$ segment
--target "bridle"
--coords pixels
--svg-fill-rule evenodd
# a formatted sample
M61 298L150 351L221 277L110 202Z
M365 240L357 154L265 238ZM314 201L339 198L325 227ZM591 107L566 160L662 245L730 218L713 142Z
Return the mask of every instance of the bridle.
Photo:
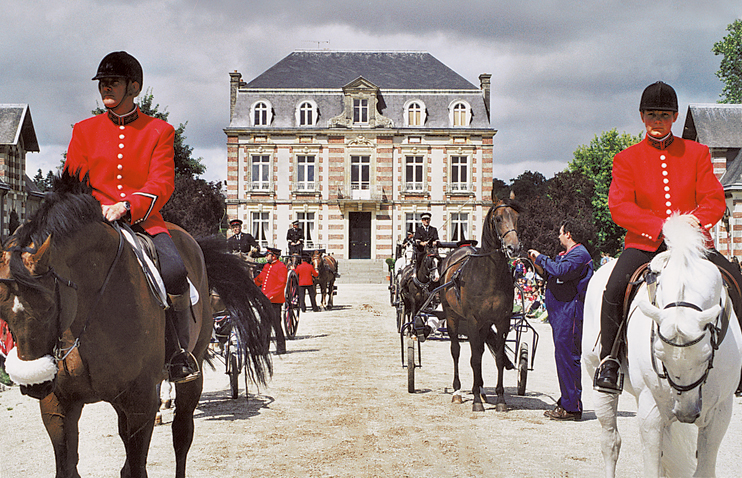
M97 294L95 302L91 308L85 321L83 327L71 346L65 348L62 345L62 314L60 284L74 290L78 289L77 284L71 280L62 278L51 265L44 273L31 276L34 281L40 281L49 277L52 277L54 281L55 313L54 321L57 329L57 343L54 348L52 355L57 363L65 360L73 350L79 346L81 338L86 331L91 321L93 315L109 283L113 272L123 252L124 240L120 225L115 221L112 225L119 235L119 242L116 254L113 261ZM10 253L37 252L27 247L22 247L16 246L7 249ZM0 283L9 284L17 284L18 281L11 276L10 278L0 278Z
M670 387L680 395L684 392L688 392L705 384L713 365L715 354L724 338L725 330L719 325L725 310L722 306L719 314L714 322L705 324L702 334L687 342L677 342L667 338L662 335L658 326L653 320L650 342L651 363L658 378L667 380ZM675 382L667 371L665 364L660 360L662 367L662 373L658 369L654 347L655 337L659 338L664 344L678 348L685 348L693 346L701 342L705 338L707 331L710 336L710 343L712 348L711 355L708 359L706 369L699 379L688 385L682 385ZM702 308L695 304L683 301L677 301L665 305L663 310L674 308L689 308L699 312L703 312ZM655 306L656 297L653 288L650 288L650 299ZM656 280L659 273L650 272L647 274L653 274L652 283L656 286Z

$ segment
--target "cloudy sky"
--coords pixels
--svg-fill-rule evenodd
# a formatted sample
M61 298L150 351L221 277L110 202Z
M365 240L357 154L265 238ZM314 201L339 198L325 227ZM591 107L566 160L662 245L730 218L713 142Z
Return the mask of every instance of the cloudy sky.
M681 134L687 104L717 102L722 86L715 74L721 58L711 53L712 45L726 35L726 26L742 16L742 1L724 0L713 2L607 0L594 2L557 0L489 1L390 0L303 1L189 0L132 1L58 0L53 2L0 0L4 20L0 47L0 103L29 103L41 152L28 155L27 172L32 178L40 167L45 172L57 166L70 139L72 124L87 117L100 101L92 78L103 55L124 49L139 59L144 69L144 83L174 125L187 122L186 141L207 166L206 180L226 179L226 137L223 131L229 120L229 71L238 70L248 82L293 51L324 49L346 51L427 51L477 86L479 73L492 73L491 126L499 131L495 138L495 176L507 181L527 170L542 172L547 178L566 167L575 149L611 128L637 135L643 130L638 115L638 101L643 87L661 78L678 91L681 113L675 132Z

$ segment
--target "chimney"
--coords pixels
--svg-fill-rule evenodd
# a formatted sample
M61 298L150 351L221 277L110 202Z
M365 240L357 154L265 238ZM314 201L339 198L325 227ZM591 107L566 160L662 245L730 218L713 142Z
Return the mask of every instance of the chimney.
M484 101L487 114L489 121L490 117L490 94L491 74L484 73L479 75L480 84L480 88L483 92L484 96Z
M234 72L229 73L230 77L230 124L233 118L235 103L236 103L237 93L240 83L242 76L236 69Z

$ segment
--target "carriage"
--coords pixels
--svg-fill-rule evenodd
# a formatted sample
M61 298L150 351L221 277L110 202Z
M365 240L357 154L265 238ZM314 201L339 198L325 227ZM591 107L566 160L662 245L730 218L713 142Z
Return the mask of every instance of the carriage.
M245 356L243 350L241 337L238 328L232 326L231 317L222 310L214 315L214 333L211 341L210 348L213 354L225 367L225 373L229 376L231 398L236 399L239 395L239 376L242 374L245 363ZM245 386L245 395L248 396L248 387L249 377L247 373L244 374Z
M421 307L411 320L404 322L404 304L398 304L402 301L397 298L397 324L400 335L402 366L407 369L408 377L408 393L415 393L415 368L422 368L421 345L421 324L426 324L429 316L436 316L442 323L445 319L443 311L439 309L440 304L439 293L455 286L455 278L431 290ZM510 328L505 343L505 348L510 360L514 365L517 371L517 395L525 395L528 372L533 370L539 338L539 334L528 321L525 303L525 294L520 285L514 280L514 287L520 291L520 305L519 310L514 310L510 320ZM440 242L438 249L452 249L468 245L476 245L478 241L462 241L455 243ZM486 341L488 348L494 357L496 353L494 345L491 341ZM444 326L438 329L445 337L448 332Z

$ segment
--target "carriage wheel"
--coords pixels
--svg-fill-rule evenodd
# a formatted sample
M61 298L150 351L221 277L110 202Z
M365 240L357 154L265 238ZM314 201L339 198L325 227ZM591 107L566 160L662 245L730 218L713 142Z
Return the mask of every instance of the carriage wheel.
M401 328L403 324L404 320L404 308L403 304L401 304L397 306L396 311L397 316L396 314L397 331L401 333Z
M408 382L408 393L415 393L415 345L417 341L411 336L407 340L407 360Z
M298 326L298 316L299 310L292 307L287 303L284 308L284 323L286 335L286 339L293 340L296 335L296 330Z
M519 356L517 368L518 372L517 389L517 394L523 396L526 392L526 387L528 368L528 355L529 355L527 343L521 343L519 352Z
M238 345L234 343L234 333L225 344L225 352L226 372L229 377L230 384L231 398L236 399L239 393L239 388L238 384L240 370L238 364L237 352L236 348Z

